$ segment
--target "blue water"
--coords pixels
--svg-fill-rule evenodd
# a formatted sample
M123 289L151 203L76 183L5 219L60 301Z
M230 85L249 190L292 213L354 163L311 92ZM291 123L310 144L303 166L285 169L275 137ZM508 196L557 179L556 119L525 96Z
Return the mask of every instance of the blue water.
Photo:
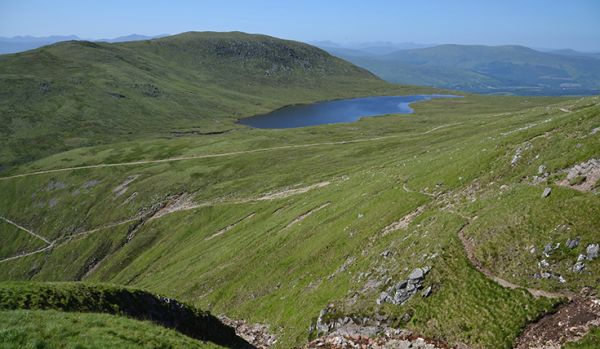
M461 96L447 95L412 95L408 96L380 96L319 102L305 105L295 105L282 108L266 114L240 119L238 123L258 128L294 128L326 124L355 122L363 117L391 114L405 114L414 113L409 103L437 98L455 98Z

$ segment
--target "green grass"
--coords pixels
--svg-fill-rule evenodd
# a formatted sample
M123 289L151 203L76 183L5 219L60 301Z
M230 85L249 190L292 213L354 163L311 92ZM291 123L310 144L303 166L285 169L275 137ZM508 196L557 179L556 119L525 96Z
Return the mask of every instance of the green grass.
M0 348L150 348L225 348L214 344L195 340L185 336L173 330L167 329L147 321L142 321L105 314L79 313L67 313L56 311L14 310L10 311L0 311Z
M207 341L232 348L246 348L248 344L236 336L234 329L226 326L207 312L200 311L183 303L144 291L138 289L102 284L68 283L45 283L17 282L0 284L0 311L19 310L58 310L66 312L89 313L104 313L141 320L147 320L159 325L175 330L191 338L203 341ZM61 338L60 332L56 338Z
M593 239L591 211L597 207L596 195L558 188L538 209L509 211L539 197L543 187L528 184L522 177L537 170L538 162L527 162L538 153L553 173L593 156L598 148L587 135L597 124L599 107L595 98L581 99L494 97L469 96L459 100L437 100L416 104L416 114L363 119L357 123L288 130L243 130L215 136L138 141L71 150L20 167L14 173L83 165L216 153L290 145L393 136L364 142L273 150L228 156L142 165L78 170L0 180L0 211L58 244L50 251L2 264L1 279L105 281L144 288L174 297L215 313L267 324L278 337L278 348L302 344L308 337L308 326L320 310L332 302L346 313L370 314L382 311L399 320L407 312L413 315L407 323L397 323L429 336L483 348L508 348L526 323L552 307L553 301L535 299L523 291L502 289L469 266L455 234L464 220L450 211L479 216L465 232L470 236L496 229L496 249L508 248L514 239L503 230L498 220L509 213L516 218L515 229L533 230L523 218L550 226L561 222L560 217L547 220L550 212L566 211L581 234ZM378 278L402 279L412 267L432 265L427 281L436 287L431 298L416 297L404 306L375 305L380 288L361 292L368 279L358 275L379 270ZM67 238L72 234L128 219L177 193L189 193L192 202L209 204L144 222L129 242L127 236L135 222L103 229L81 237ZM529 252L519 250L510 260L501 259L489 267L510 280L551 290L577 290L580 285L599 276L593 264L581 282L536 284L531 277L503 272L514 263L529 263ZM425 203L427 210L407 229L379 238L381 229ZM321 188L275 200L251 201L265 194L324 181L332 183ZM543 143L541 138L534 139L535 150L524 152L521 164L513 168L509 163L517 146L546 131L556 135L552 143ZM113 190L131 175L139 175L119 197ZM329 205L286 229L297 217L325 203ZM487 264L486 241L477 239L477 254ZM403 184L413 190L445 193L436 198L403 190ZM211 235L251 214L255 215L212 239ZM519 195L500 194L499 185L506 183ZM334 272L352 256L355 260L344 273ZM32 200L42 203L57 199L55 207L31 205ZM394 259L382 259L380 252L393 248ZM348 303L356 291L361 295L353 306ZM572 113L560 112L559 106L580 110ZM557 254L555 263L568 263ZM92 187L84 185L92 180L99 181ZM478 199L472 203L469 191Z
M46 244L41 240L30 235L16 227L4 221L0 220L0 231L2 231L2 238L12 242L9 244L4 244L0 245L0 258L4 258L12 256L16 253L31 251L46 246Z

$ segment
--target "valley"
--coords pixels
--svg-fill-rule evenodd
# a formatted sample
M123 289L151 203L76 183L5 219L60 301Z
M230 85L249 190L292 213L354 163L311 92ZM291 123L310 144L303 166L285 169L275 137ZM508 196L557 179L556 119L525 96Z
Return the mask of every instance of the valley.
M583 348L597 338L599 277L600 175L600 97L489 96L461 93L462 98L436 98L412 104L413 114L396 113L336 124L293 128L254 128L235 123L239 118L266 113L286 106L355 97L460 94L432 88L389 84L368 72L309 45L260 35L205 32L127 43L66 42L19 54L0 56L0 84L5 87L0 107L3 128L0 181L0 324L20 334L27 318L38 324L59 320L65 334L70 323L103 323L118 329L138 326L120 310L135 295L157 306L190 309L198 323L242 327L245 335L229 333L227 339L265 338L271 348L310 348L323 341L350 340L335 331L363 333L361 340L421 341L435 347L502 348L560 345ZM162 320L142 317L144 329L159 328L166 346L220 348L224 342L190 337L179 327L164 329ZM555 323L562 307L588 316L573 325L573 333L558 337L539 329ZM141 347L158 343L135 331ZM11 343L28 343L23 336L13 335ZM100 330L99 344L113 339ZM66 343L64 338L50 338L56 347Z

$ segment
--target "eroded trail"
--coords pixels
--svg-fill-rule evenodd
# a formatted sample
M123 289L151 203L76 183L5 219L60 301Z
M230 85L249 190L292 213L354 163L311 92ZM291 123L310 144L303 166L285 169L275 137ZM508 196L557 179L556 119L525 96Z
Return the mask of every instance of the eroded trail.
M464 230L469 224L465 224L458 232L458 236L463 246L470 263L480 272L503 287L511 289L525 289L532 295L537 298L539 297L554 298L567 298L571 299L573 295L569 293L556 293L543 290L524 287L510 282L493 274L489 269L485 268L482 264L476 257L474 251L474 247L472 243L464 234Z
M16 227L21 230L26 232L34 237L43 241L47 244L51 244L51 242L42 236L16 223L9 219L2 216L0 216L0 219Z
M458 236L463 246L470 263L480 272L503 287L513 289L525 289L536 298L541 297L560 299L567 299L568 301L562 304L553 312L544 315L539 319L527 325L515 343L514 349L560 349L565 343L579 340L593 328L600 326L600 301L589 290L579 295L569 292L553 292L520 286L495 275L476 258L472 241L465 236L464 230L472 220L467 216L467 221L459 231Z
M212 154L204 154L185 156L173 157L161 159L133 161L129 162L112 163L78 166L55 169L37 171L13 175L4 177L0 177L0 181L43 174L72 171L85 169L104 168L127 166L131 166L162 163L200 159L224 157L247 154L281 150L313 147L335 145L339 145L377 141L396 138L406 138L404 134L393 135L359 139L327 142L289 145L229 152ZM462 123L451 123L453 124L440 125L418 135L424 135L440 129L461 124Z
M79 238L107 229L138 222L142 219L146 221L151 221L176 212L184 211L222 204L242 204L252 202L283 199L292 196L306 193L313 190L323 188L336 181L346 180L342 178L328 181L320 182L302 187L296 187L292 189L284 189L270 193L262 194L256 197L252 197L228 200L216 200L197 203L193 202L191 195L186 193L170 197L160 206L156 212L152 212L146 215L138 215L130 218L60 237L52 241L45 239L31 230L25 228L20 225L1 216L0 218L34 236L41 239L49 245L33 251L1 259L0 263L18 259L37 254L50 250L55 247L59 247L67 243L72 239ZM306 216L297 218L291 225L305 218L309 215L329 205L327 202L326 204L308 213ZM253 217L254 213L242 219L242 221Z

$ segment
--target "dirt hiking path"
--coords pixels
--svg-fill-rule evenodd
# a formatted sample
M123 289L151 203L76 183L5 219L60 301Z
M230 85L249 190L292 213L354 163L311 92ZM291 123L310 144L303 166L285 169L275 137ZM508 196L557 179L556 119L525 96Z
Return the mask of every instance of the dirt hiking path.
M90 165L63 168L30 172L3 177L0 177L0 181L43 174L72 171L84 169L103 168L125 166L132 166L148 164L165 163L175 161L182 161L199 159L224 157L247 154L264 152L280 150L315 147L333 145L339 145L377 141L389 139L407 137L403 134L395 135L349 140L329 142L312 143L261 148L249 150L228 152L222 153L193 155L151 160L144 160L127 162ZM461 123L454 123L452 124L441 125L427 131L416 134L423 135L447 127L458 125Z

